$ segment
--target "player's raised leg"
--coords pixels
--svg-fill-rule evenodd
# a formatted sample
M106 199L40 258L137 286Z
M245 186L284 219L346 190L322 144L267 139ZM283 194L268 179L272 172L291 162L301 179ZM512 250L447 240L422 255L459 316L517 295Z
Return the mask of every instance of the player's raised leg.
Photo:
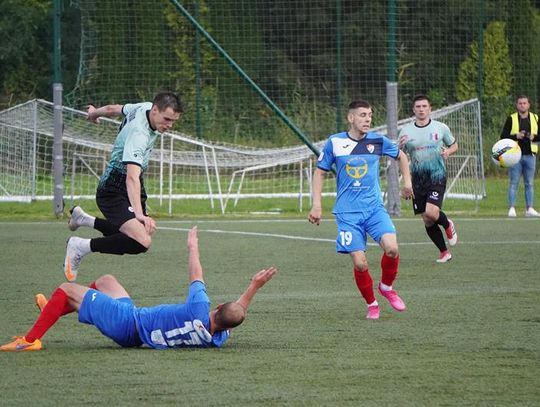
M458 238L454 222L446 216L445 212L439 209L439 215L436 221L436 223L444 229L448 242L449 246L456 246Z
M69 210L71 215L68 221L68 228L72 231L76 230L82 226L89 227L97 230L103 234L103 236L107 236L119 233L119 227L114 225L106 219L95 217L87 213L79 206L75 206Z
M431 202L426 202L425 211L421 214L425 226L426 232L429 237L438 249L440 253L439 258L435 261L438 263L444 263L451 260L452 256L446 245L443 233L440 227L441 225L445 230L451 225L445 214L441 211L439 207ZM457 242L457 233L454 240Z
M36 351L42 349L41 339L50 328L57 322L60 317L76 310L74 306L78 294L79 298L89 288L69 283L63 283L54 291L50 298L45 304L34 324L24 336L15 336L13 341L4 345L0 346L0 351L11 351L15 352L26 351ZM39 298L40 302L38 306L43 305L42 299L47 299L41 295L44 298ZM36 304L38 301L38 296L36 296Z
M68 239L66 246L66 253L64 263L64 274L67 280L71 282L75 281L78 275L79 268L81 261L83 257L91 252L90 243L90 239L85 239L77 237L72 237Z
M70 209L70 217L68 221L68 228L72 231L76 231L79 227L83 226L87 227L94 228L95 217L88 214L79 206L75 206Z

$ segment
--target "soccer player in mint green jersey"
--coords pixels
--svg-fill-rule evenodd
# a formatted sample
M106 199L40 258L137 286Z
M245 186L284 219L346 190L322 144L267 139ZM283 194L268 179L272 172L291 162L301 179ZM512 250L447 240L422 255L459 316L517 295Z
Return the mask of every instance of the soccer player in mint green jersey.
M399 146L409 155L414 194L413 202L414 214L421 214L427 234L439 250L440 254L437 263L445 263L453 258L446 245L441 227L444 229L449 245L453 247L457 242L457 235L453 221L449 219L442 210L443 201L446 188L446 159L457 151L458 145L448 126L441 122L431 119L431 102L426 95L417 95L413 101L413 109L415 120L401 129L399 133Z
M105 219L97 218L86 213L78 206L73 207L68 225L70 230L74 231L81 226L91 227L101 232L103 237L91 239L72 237L68 240L64 265L64 273L68 281L74 281L77 277L81 258L91 252L96 252L120 255L127 254L137 254L147 251L151 244L152 236L156 228L154 220L147 215L145 202L147 198L143 178L154 144L161 134L169 130L179 118L184 109L178 96L170 92L161 92L155 96L153 102L119 105L109 105L98 108L89 105L87 120L99 124L99 117L123 117L107 168L100 180L96 194L96 202Z
M347 116L349 131L330 135L318 159L317 167L313 176L313 203L308 219L311 223L319 225L322 217L322 205L321 200L323 183L325 175L335 165L337 173L336 178L337 194L333 210L336 220L337 228L336 249L338 253L348 253L351 257L353 265L353 274L357 287L367 304L367 319L379 319L380 309L374 293L373 280L369 271L365 252L367 248L367 234L384 250L381 260L382 275L378 288L379 293L388 300L391 306L398 311L403 311L407 308L392 286L397 276L399 261L399 253L395 227L383 203L379 180L379 161L383 155L398 160L403 179L402 197L409 200L412 196L412 187L407 156L388 138L380 134L369 131L372 119L372 107L367 101L357 100L350 103Z
M0 347L0 351L35 351L43 349L41 339L61 316L77 311L79 322L93 325L104 335L123 347L133 347L144 346L156 349L195 347L199 348L220 347L228 340L231 329L241 324L245 319L249 305L258 290L270 280L277 272L276 268L268 267L255 274L244 292L236 301L228 302L211 309L209 299L204 281L198 243L197 228L193 227L189 232L187 241L188 255L189 288L186 301L147 307L136 307L125 288L111 275L102 276L88 287L74 283L63 283L56 289L48 300L43 294L36 294L36 302L41 312L34 324L26 334Z

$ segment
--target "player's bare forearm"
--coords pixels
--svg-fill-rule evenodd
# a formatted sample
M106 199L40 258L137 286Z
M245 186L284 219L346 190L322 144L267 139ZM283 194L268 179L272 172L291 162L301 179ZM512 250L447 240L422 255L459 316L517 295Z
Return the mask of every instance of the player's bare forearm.
M101 117L116 117L121 115L122 111L123 105L108 105L97 108L92 105L87 105L87 120L95 123L99 123L98 119Z
M407 155L401 150L397 159L400 170L403 180L403 186L401 192L401 196L405 199L411 199L413 196L412 182L411 178L409 162Z
M156 229L156 223L152 218L144 214L141 199L141 186L140 179L141 169L138 165L132 164L127 164L126 186L128 197L136 219L143 224L147 233L152 236Z
M443 155L444 159L446 159L451 155L455 153L458 149L458 144L459 143L455 142L443 151Z
M313 224L319 225L322 217L322 191L325 173L321 169L316 169L313 176L312 189L312 199L313 201L311 210L308 216L309 222Z
M276 274L278 270L274 267L270 267L262 270L256 273L252 278L246 290L240 297L237 301L246 311L251 301L259 289L269 281Z
M187 247L188 247L189 264L188 265L190 282L197 281L203 281L203 271L202 266L200 260L200 255L199 251L198 240L197 228L195 225L188 233Z
M143 215L142 205L140 196L141 192L141 185L140 181L141 167L135 164L127 164L126 185L127 192L130 203L134 211L135 215L137 219L141 219Z

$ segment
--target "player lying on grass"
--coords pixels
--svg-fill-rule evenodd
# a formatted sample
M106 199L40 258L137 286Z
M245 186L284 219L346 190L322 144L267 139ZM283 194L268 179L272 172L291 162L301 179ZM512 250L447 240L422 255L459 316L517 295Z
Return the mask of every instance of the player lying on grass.
M180 347L221 347L229 337L230 329L239 325L244 321L248 307L256 292L276 274L277 268L270 267L257 272L252 278L247 288L238 300L218 305L215 309L210 310L210 302L203 279L203 272L199 257L197 228L193 227L188 233L189 273L190 285L186 303L166 304L149 307L137 308L123 286L111 275L103 275L88 287L73 283L63 283L54 292L48 301L42 294L36 295L36 303L41 310L40 316L25 336L15 337L13 341L0 347L1 351L32 351L42 349L41 339L61 316L77 311L79 322L93 325L103 334L123 347L135 347L145 345L152 348L161 349Z

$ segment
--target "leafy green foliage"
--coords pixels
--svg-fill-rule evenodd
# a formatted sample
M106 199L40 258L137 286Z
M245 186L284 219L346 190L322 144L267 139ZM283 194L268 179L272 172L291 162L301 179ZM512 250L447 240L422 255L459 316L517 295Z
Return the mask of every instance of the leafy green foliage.
M27 99L46 94L50 89L49 65L50 65L49 55L52 48L52 26L47 18L51 8L51 0L7 0L2 3L0 18L0 37L4 40L0 41L0 94L0 104L9 103L13 100Z
M512 4L508 19L508 33L510 53L513 64L514 70L515 83L512 89L515 97L519 94L533 95L539 79L540 65L540 48L538 45L540 42L540 28L539 21L540 13L539 8L535 9L529 0L514 0ZM534 99L540 99L539 95Z
M482 58L482 70L483 76L482 81L483 95L487 98L495 98L508 95L512 88L512 67L509 53L508 42L505 35L505 23L496 21L490 23L487 27L484 36L482 55L480 55L479 44L475 39L470 47L470 53L460 66L456 88L457 96L459 100L467 100L476 97L477 93L477 83L480 66L480 58Z
M264 101L200 35L197 40L196 31L168 0L73 0L62 2L62 64L66 105L80 108L87 104L122 103L151 98L161 88L171 88L182 93L188 109L176 128L204 139L262 146L298 144L298 139ZM388 54L388 13L386 0L368 2L336 1L204 1L182 1L185 7L287 116L313 140L319 140L344 127L343 109L351 99L363 98L384 109ZM487 97L504 98L513 93L523 92L531 96L534 110L540 99L540 18L537 1L525 0L511 2L500 0L451 0L437 3L406 1L397 2L396 40L399 91L400 117L408 116L411 97L418 92L428 93L438 107L453 103L457 98L476 97L479 57L483 63L483 89ZM9 39L0 45L0 107L6 107L33 97L51 99L51 53L52 47L51 0L5 0L0 18L0 34ZM477 42L482 28L485 32L483 49L478 49ZM502 23L508 38L501 38ZM484 123L493 119L483 116Z

